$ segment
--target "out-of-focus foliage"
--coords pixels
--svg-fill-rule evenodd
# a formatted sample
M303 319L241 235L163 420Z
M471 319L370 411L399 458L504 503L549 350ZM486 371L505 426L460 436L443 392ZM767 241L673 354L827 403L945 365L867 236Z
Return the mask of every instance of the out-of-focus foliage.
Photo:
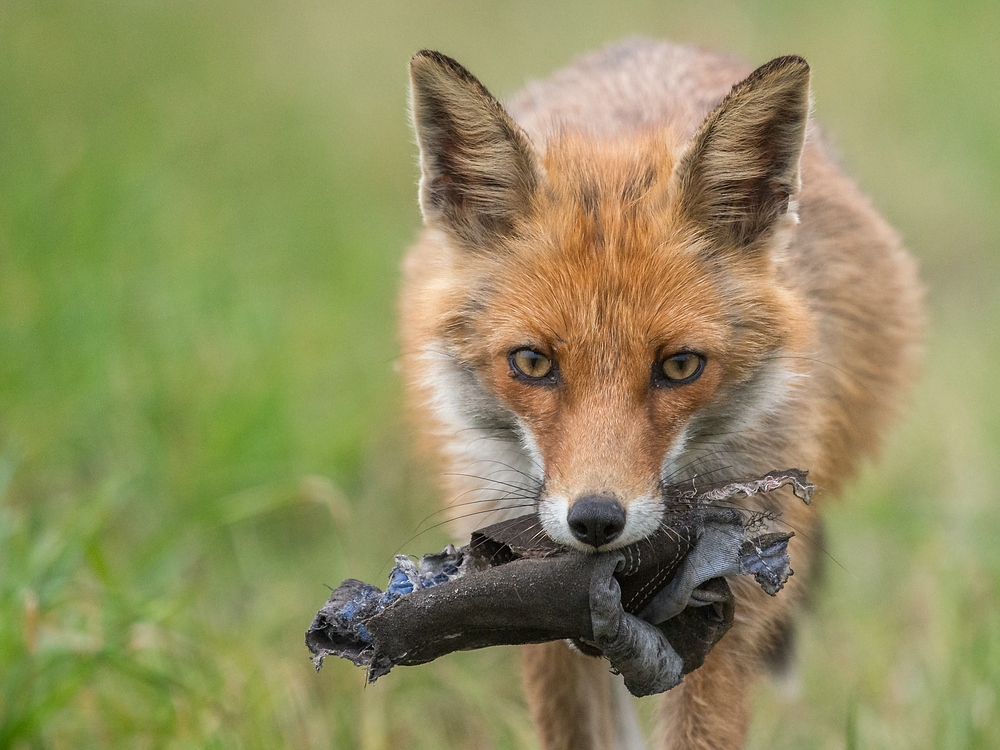
M761 688L753 747L993 748L1000 742L1000 406L1000 138L1000 6L995 3L877 2L414 3L410 2L60 2L13 0L0 4L0 747L518 748L535 746L518 688L516 654L502 650L452 656L425 667L401 670L366 690L360 670L336 662L314 675L300 637L330 585L349 575L378 581L397 547L419 553L442 545L442 529L407 540L436 505L411 460L395 377L394 299L399 256L417 228L414 151L406 122L406 62L413 50L432 46L459 58L500 94L555 69L577 53L637 32L730 49L755 62L795 51L813 64L816 109L848 167L902 232L924 267L933 322L921 388L885 456L830 514L826 546L834 560L801 635L797 677ZM652 723L656 702L646 700L642 715Z

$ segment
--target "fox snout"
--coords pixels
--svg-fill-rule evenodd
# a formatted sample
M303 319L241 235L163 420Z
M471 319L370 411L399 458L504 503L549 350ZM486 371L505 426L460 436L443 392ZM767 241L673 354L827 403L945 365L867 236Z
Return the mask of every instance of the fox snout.
M543 527L550 538L561 544L587 552L603 551L632 544L655 532L661 522L664 506L657 492L648 492L638 495L616 492L609 488L596 491L574 492L564 490L544 494L538 499L537 512Z
M626 511L614 497L605 495L590 495L578 499L571 507L567 515L567 523L574 537L581 542L596 549L612 542L620 536L626 524Z

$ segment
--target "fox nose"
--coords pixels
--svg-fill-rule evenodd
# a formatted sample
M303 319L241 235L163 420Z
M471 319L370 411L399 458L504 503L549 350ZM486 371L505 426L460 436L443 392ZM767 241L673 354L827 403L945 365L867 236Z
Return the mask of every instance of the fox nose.
M612 497L596 495L579 498L569 510L567 518L568 524L574 536L581 541L596 548L609 543L618 537L624 528L626 519L625 509Z

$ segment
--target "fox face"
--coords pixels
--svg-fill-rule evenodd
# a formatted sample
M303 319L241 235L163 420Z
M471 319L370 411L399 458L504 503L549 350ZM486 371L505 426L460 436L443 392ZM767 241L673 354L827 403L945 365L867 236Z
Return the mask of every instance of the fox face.
M656 531L663 513L663 485L715 471L765 470L795 440L785 432L781 443L768 425L792 405L813 334L807 305L782 279L781 255L795 229L800 159L808 122L808 66L799 58L780 58L757 70L711 112L693 138L682 144L667 128L647 127L613 138L556 129L543 145L532 141L470 72L438 53L421 52L411 61L412 107L421 160L420 200L426 228L422 251L409 261L410 288L404 300L403 336L410 379L433 415L440 444L456 473L479 478L493 505L533 508L554 541L592 552L630 544Z

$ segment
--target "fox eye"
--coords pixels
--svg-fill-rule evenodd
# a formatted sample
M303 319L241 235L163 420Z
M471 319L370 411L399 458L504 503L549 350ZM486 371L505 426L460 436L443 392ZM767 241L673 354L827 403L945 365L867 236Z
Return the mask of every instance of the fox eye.
M554 370L554 363L550 358L532 349L524 348L515 351L508 355L508 361L512 370L515 374L532 381L538 381L550 379Z
M691 352L682 352L663 358L654 368L653 380L655 385L669 387L683 385L693 382L702 374L706 360L704 356Z

